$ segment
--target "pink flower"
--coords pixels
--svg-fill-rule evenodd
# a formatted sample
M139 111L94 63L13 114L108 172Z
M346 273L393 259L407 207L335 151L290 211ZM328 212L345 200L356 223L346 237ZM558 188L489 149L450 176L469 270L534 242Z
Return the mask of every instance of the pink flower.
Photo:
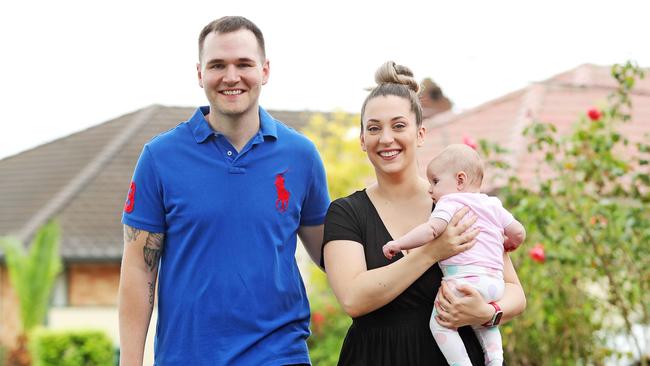
M320 328L323 324L325 321L325 317L322 313L318 312L314 312L312 315L312 322L316 328Z
M538 243L529 251L529 257L530 255L531 259L539 263L544 263L545 261L545 255L543 245L544 244Z
M596 108L592 108L588 110L587 114L589 118L593 121L598 121L601 117L602 115L600 111Z
M476 141L472 138L468 136L464 136L463 139L463 143L468 146L475 150L477 149L478 145Z

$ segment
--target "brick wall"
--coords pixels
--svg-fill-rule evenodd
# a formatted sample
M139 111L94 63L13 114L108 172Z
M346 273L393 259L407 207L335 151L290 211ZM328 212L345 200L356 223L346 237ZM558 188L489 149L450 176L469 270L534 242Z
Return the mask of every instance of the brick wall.
M82 306L116 306L120 272L120 267L119 263L100 264L92 263L86 264L69 264L67 276L68 284L68 305L73 307Z

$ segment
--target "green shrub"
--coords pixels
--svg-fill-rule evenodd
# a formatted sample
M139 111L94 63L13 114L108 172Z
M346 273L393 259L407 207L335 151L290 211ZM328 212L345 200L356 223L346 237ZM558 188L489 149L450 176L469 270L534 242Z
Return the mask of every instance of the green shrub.
M34 333L31 345L34 363L34 366L110 366L114 365L114 348L111 339L102 331L87 330L63 331L40 330Z
M351 320L349 316L343 312L327 283L326 275L316 266L312 266L310 281L311 327L312 334L307 341L311 360L314 365L323 366L333 366L337 364L342 344L347 331L351 324Z
M50 221L39 229L29 248L25 250L25 245L17 239L12 237L0 237L0 248L4 251L7 268L11 284L18 298L20 307L21 331L27 333L43 323L48 309L50 296L56 279L62 268L61 257L59 253L60 239L60 227L56 222Z
M605 104L585 111L568 133L560 134L552 123L534 122L525 129L524 136L530 143L527 150L543 157L538 163L537 181L525 185L511 172L503 172L511 179L498 195L527 229L530 252L523 248L513 253L512 256L529 303L525 313L502 327L507 364L526 365L601 365L608 359L632 356L613 347L609 341L615 335L630 336L632 349L639 355L649 351L642 346L649 340L632 338L634 324L650 324L650 251L650 136L624 135L620 130L632 117L631 91L636 79L643 77L643 71L630 62L612 67L612 75L620 84ZM492 158L500 156L504 149L482 140L481 145L484 154ZM497 159L490 165L507 169L507 160Z
M0 365L5 365L5 360L7 353L7 351L4 345L0 344Z

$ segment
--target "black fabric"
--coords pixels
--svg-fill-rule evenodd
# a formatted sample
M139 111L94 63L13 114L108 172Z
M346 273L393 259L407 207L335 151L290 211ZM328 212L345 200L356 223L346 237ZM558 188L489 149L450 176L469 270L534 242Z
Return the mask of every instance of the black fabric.
M435 297L441 283L442 273L438 265L434 265L400 295L387 305L370 313L354 319L343 343L338 366L427 366L448 365L435 342L429 328L429 321ZM365 257L368 270L387 265L404 257L400 252L391 261L385 258L382 252L382 246L392 239L375 208L364 190L332 202L328 211L325 223L324 244L336 240L348 240L357 242L364 246ZM470 327L463 327L458 330L474 365L484 365L484 356L478 340Z

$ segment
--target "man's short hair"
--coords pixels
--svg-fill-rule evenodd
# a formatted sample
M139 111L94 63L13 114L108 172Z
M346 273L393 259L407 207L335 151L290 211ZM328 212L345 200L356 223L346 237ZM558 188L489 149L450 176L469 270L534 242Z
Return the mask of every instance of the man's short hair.
M263 61L266 58L265 53L265 44L263 35L261 31L253 22L242 16L226 16L215 20L206 25L201 32L198 39L199 45L199 60L201 60L204 41L208 34L213 32L222 33L229 33L244 29L251 31L256 37Z

